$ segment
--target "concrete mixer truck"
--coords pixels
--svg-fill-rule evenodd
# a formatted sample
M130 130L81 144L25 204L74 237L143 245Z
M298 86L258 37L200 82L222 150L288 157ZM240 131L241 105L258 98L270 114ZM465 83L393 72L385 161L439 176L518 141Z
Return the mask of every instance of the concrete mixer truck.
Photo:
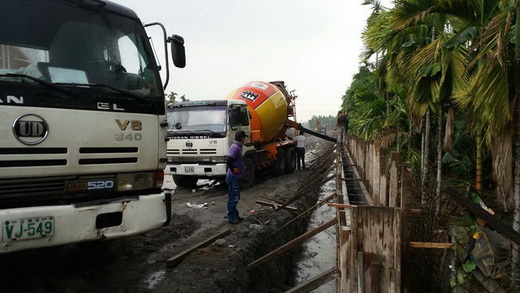
M295 142L291 138L296 132L298 128L295 115L295 95L287 91L283 81L270 82L252 81L232 91L225 100L188 101L173 104L168 106L168 138L167 149L168 161L165 174L172 175L175 183L179 186L194 187L199 179L223 178L226 173L226 161L229 148L234 140L235 133L240 130L245 131L248 135L243 151L246 169L245 176L242 181L243 188L249 188L253 183L257 172L272 171L275 176L293 172L296 167Z

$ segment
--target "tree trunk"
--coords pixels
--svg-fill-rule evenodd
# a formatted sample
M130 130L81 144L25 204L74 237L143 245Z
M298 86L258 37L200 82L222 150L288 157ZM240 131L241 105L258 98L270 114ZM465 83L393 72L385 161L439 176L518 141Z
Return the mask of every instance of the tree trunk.
M482 129L483 128L479 127L478 128L476 136L476 174L475 183L475 187L480 193L482 190L482 142L483 144L482 137Z
M515 41L516 39L514 69L513 71L515 82L514 81L515 93L514 97L515 101L515 114L513 118L516 126L514 140L514 197L514 219L513 226L514 230L520 232L520 100L520 88L519 84L520 78L520 30L518 29L520 26L520 6L517 6L516 15L516 30ZM512 263L514 264L511 276L516 283L520 283L520 254L519 252L520 246L515 244L513 246Z
M436 197L436 214L439 214L441 210L441 197L442 175L442 144L443 130L442 126L443 120L443 110L441 105L439 108L438 118L437 141L437 174Z
M518 86L520 81L520 64L518 60L515 63L515 78L517 82L515 84L515 113L514 117L515 125L515 135L513 140L514 144L514 217L513 226L514 230L520 232L520 101L519 103L520 95L520 86ZM516 283L520 283L520 251L519 253L520 246L516 244L513 245L512 263L514 264L512 274L512 278Z
M427 111L426 116L425 128L423 136L424 138L422 154L421 185L421 201L423 205L426 204L426 194L428 178L427 178L429 167L429 160L430 138L431 128L430 113L431 112Z

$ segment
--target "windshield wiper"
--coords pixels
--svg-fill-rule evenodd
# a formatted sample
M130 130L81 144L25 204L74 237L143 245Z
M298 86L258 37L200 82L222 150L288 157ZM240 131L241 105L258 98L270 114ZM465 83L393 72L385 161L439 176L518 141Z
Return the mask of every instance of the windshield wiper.
M109 85L97 83L54 83L59 85L76 86L83 86L98 87L102 87L107 88L112 90L132 97L133 98L148 101L143 97L139 96L129 92Z
M222 137L224 136L220 133L207 129L202 129L204 130L195 130L195 132L209 132L212 136L213 137L215 136Z
M5 74L0 74L0 77L15 77L26 78L36 82L40 84L61 92L73 97L77 97L77 95L57 85L35 77L24 74L12 73L7 73Z

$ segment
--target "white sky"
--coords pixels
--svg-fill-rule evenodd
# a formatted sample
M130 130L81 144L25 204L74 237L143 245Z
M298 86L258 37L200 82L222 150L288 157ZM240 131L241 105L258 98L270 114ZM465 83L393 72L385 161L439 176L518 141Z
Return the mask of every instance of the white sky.
M364 0L182 0L112 0L134 10L144 23L161 22L166 28L168 35L181 35L185 41L187 64L185 68L181 69L170 66L170 81L166 91L185 95L189 100L214 99L223 99L234 89L250 81L267 81L284 80L289 91L294 89L297 96L296 105L298 123L306 121L314 115L336 115L341 103L341 98L350 84L353 76L358 71L360 56L363 50L361 34L372 7L360 5ZM163 45L158 29L147 30L154 40L160 63L164 63L164 57L160 52ZM389 7L391 0L383 0L383 4Z

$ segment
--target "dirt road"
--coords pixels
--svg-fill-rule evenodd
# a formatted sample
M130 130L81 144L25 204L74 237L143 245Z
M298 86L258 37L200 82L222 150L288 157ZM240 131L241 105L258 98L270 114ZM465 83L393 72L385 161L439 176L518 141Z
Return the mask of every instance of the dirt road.
M271 207L257 204L256 200L265 200L266 196L282 201L293 196L299 187L312 179L323 175L314 171L298 171L278 177L264 176L251 188L242 192L242 197L238 207L241 214L246 220L237 225L228 224L225 218L227 194L224 185L200 180L197 189L176 188L169 177L165 181L165 187L174 189L172 219L168 226L146 234L104 242L88 243L13 253L0 256L0 279L3 292L275 292L286 288L292 277L292 264L298 253L298 249L294 249L280 257L256 269L248 271L244 268L251 262L275 248L303 233L307 227L305 221L289 228L271 238L271 232L294 217L294 212L287 210L275 210ZM227 229L233 229L232 233L215 243L194 251L179 264L169 267L167 260L192 247L196 244ZM312 205L318 196L316 190L308 190L308 195L293 205L302 210ZM308 153L319 153L327 142L309 138ZM260 223L267 224L258 229L252 226Z

